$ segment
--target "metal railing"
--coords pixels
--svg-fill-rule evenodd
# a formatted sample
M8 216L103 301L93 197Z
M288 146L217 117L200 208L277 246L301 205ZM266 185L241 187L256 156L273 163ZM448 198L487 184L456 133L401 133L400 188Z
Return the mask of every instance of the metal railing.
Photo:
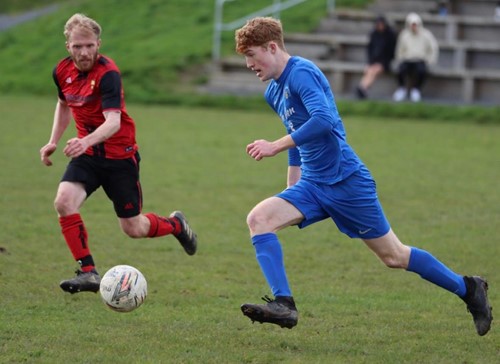
M273 4L260 10L228 23L223 23L223 7L226 2L234 1L236 0L215 0L214 30L212 52L212 60L217 62L220 58L221 40L221 35L223 31L232 31L245 24L247 20L255 17L272 15L276 18L279 18L282 11L307 1L308 0L288 0L284 1L278 0L273 0ZM326 5L329 12L333 11L335 4L335 0L326 0Z

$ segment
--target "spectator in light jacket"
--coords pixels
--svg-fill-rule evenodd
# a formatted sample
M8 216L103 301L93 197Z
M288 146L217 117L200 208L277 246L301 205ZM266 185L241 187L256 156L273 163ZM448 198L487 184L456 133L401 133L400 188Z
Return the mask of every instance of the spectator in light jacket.
M404 100L407 95L408 85L410 90L409 95L412 102L419 102L421 99L421 89L426 79L429 70L429 66L436 64L438 59L439 49L438 44L433 34L427 29L423 25L421 17L415 13L409 13L406 19L405 27L398 36L396 47L396 60L399 64L397 74L398 88L393 95L393 99L398 102Z

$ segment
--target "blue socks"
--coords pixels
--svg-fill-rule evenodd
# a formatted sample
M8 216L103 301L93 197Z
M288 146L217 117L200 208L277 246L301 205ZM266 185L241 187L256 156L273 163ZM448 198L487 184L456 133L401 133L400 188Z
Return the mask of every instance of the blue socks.
M289 286L285 270L281 245L275 233L267 233L263 234L252 236L252 242L255 248L257 260L274 296L292 296ZM466 293L466 286L462 275L457 274L452 271L428 252L412 246L407 270L418 274L424 279L461 297L464 297Z
M439 286L461 297L464 297L466 293L466 288L464 280L462 276L455 273L429 253L423 250L413 247L411 249L409 262L407 270L419 274L422 278Z
M255 248L257 260L274 296L292 296L289 286L285 270L281 245L275 233L267 233L263 234L252 236L252 242Z

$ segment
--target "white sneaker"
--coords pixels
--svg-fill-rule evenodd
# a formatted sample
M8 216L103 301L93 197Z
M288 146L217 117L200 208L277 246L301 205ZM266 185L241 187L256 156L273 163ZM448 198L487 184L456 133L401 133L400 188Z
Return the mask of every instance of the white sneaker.
M410 98L412 102L420 102L421 100L421 94L419 90L415 88L412 88L410 94Z
M404 100L406 96L406 92L405 88L400 87L394 92L393 96L393 100L397 102L403 101Z

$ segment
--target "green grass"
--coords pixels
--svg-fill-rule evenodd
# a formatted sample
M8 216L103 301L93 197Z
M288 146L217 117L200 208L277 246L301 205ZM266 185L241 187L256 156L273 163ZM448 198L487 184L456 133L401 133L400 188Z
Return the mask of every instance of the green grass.
M3 0L0 4L0 14L17 15L23 12L41 8L45 7L58 2L57 0Z
M189 107L198 106L214 108L235 108L250 110L266 106L261 96L251 97L221 96L197 93L197 87L209 79L212 47L214 12L214 1L180 0L153 0L149 1L129 0L125 3L117 0L83 0L65 1L1 0L0 11L18 12L53 2L61 3L58 11L0 33L0 68L2 72L0 79L0 94L17 94L56 95L51 73L58 60L67 55L62 32L65 21L75 12L82 12L96 19L103 27L101 52L115 59L121 70L128 100L145 104L159 104ZM421 119L437 121L483 123L500 123L500 107L462 106L456 105L450 106L423 104L397 104L385 102L353 102L339 99L339 104L344 110L344 115L369 115L395 119ZM281 17L286 32L312 32L326 14L326 0L309 0L282 13ZM224 22L231 22L271 4L273 0L236 0L224 4ZM225 31L222 37L222 55L234 55L234 31ZM336 7L362 7L371 1L365 0L336 0Z
M199 254L189 258L173 238L132 240L120 232L111 204L100 190L87 201L81 212L89 231L91 248L101 274L115 264L130 264L142 270L149 283L149 295L143 306L130 314L118 314L106 308L96 294L67 295L57 286L60 280L71 276L76 265L63 241L52 204L57 184L67 162L59 149L50 168L40 164L38 150L48 140L56 98L0 96L2 169L0 221L2 225L0 263L0 363L112 363L117 362L150 363L496 363L500 355L500 335L495 320L488 336L478 337L463 303L451 294L427 283L414 274L386 269L361 242L344 237L329 220L302 230L291 228L280 233L289 276L301 316L299 325L291 331L270 325L251 325L238 309L242 302L257 302L262 294L270 294L257 265L244 221L253 204L285 187L286 156L282 155L256 163L244 153L246 144L258 138L276 139L284 132L279 120L269 111L229 111L129 104L129 111L136 120L143 161L141 169L145 200L144 210L166 214L181 208L199 234ZM344 119L350 142L371 169L378 182L379 195L395 231L407 243L427 249L459 273L483 275L489 279L491 304L500 307L498 267L498 223L500 215L499 169L500 127L493 125L455 124L417 120L405 122L350 116ZM65 138L74 134L70 129Z
M129 0L125 3L118 0L79 0L68 2L60 2L60 9L51 14L0 33L0 66L2 70L0 81L0 92L21 93L51 94L53 90L51 71L59 59L68 56L64 44L63 28L67 19L76 12L81 12L97 20L103 27L101 52L116 60L128 85L127 92L130 98L141 102L150 101L159 102L169 100L169 94L192 91L194 86L208 77L206 64L211 60L215 1L181 0L153 0L149 1ZM308 1L281 14L288 31L312 31L326 12L326 1ZM258 0L248 1L239 0L225 4L223 21L230 22L272 4L272 0ZM234 54L234 31L225 31L223 35L223 54ZM6 2L5 7L13 8L15 3Z

